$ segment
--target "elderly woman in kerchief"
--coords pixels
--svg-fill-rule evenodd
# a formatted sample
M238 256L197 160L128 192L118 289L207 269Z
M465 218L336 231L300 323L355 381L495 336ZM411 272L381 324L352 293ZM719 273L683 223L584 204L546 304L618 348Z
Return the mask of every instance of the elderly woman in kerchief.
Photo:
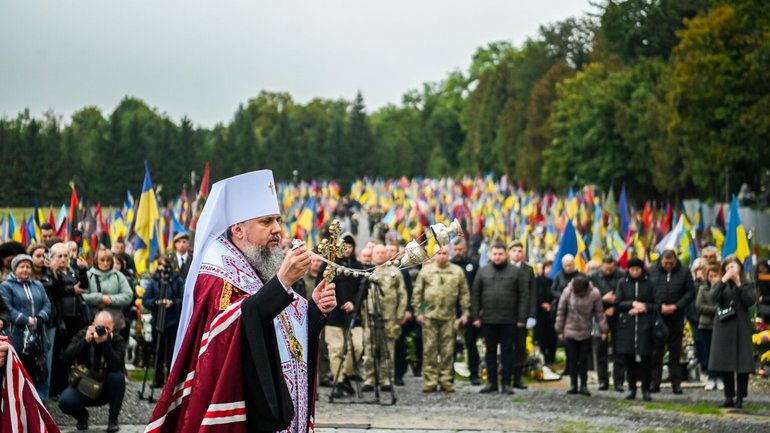
M45 323L49 320L51 312L51 303L41 283L31 278L32 274L32 257L25 254L19 254L13 259L11 267L12 272L0 286L0 294L10 313L10 324L8 332L11 342L18 353L23 365L35 383L45 382L47 375L45 356L47 348L46 339L44 335ZM43 361L39 362L40 357Z

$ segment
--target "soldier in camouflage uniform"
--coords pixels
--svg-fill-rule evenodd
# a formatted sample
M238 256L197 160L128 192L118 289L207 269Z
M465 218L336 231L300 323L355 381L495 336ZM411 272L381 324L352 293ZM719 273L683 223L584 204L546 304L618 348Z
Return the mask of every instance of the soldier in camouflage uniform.
M403 277L401 273L397 268L391 266L378 268L375 272L377 276L377 281L373 283L368 294L368 304L367 309L371 319L374 312L376 299L379 298L379 312L382 316L384 332L387 339L387 346L390 362L386 363L385 347L376 347L380 351L376 356L379 360L378 370L379 382L382 391L390 391L391 385L390 380L394 357L395 347L395 342L401 334L401 325L404 321L407 302L407 294ZM364 365L365 381L361 391L372 391L375 383L374 347L378 342L378 335L371 336L376 325L373 320L369 320L365 338L366 344ZM374 266L381 266L388 258L384 245L377 245L371 250Z
M423 392L434 392L439 384L444 392L453 392L453 356L455 340L455 329L456 305L460 302L461 316L456 322L465 325L469 316L470 299L468 286L463 270L458 266L449 262L449 256L446 247L441 247L435 255L434 262L425 266L418 275L413 294L412 305L417 315L417 321L423 325L423 365L424 385Z

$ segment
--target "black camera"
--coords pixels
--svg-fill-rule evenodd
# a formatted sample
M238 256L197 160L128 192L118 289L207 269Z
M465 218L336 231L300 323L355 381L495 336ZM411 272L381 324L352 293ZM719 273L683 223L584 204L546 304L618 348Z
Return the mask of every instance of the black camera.
M160 269L161 273L165 275L169 275L171 274L173 270L171 265L164 265L160 267Z
M99 336L103 336L107 334L107 330L105 326L101 325L97 326L96 325L95 331L98 337Z

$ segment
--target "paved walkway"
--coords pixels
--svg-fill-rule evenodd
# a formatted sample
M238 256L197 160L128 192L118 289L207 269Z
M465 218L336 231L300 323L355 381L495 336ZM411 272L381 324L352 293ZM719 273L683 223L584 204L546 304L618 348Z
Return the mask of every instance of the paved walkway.
M512 431L480 430L470 430L466 429L460 430L441 430L409 429L402 428L394 429L372 428L364 423L360 425L338 425L330 426L319 425L316 429L316 433L360 433L363 431L370 433L392 433L396 432L417 433L517 433ZM80 431L72 427L62 429L62 433L93 433L106 431L106 425L96 425L85 431ZM120 433L143 433L145 425L121 425Z

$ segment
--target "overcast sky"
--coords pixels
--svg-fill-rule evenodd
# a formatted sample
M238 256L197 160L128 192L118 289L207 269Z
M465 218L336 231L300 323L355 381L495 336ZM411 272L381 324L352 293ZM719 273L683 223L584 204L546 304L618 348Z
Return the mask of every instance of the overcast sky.
M73 111L92 104L109 114L125 94L138 97L177 120L186 113L195 124L208 127L230 120L238 105L264 90L289 92L297 102L305 102L315 97L352 99L360 88L370 112L388 103L399 103L403 94L427 81L439 81L454 69L466 70L476 48L491 41L508 40L519 46L527 37L536 36L538 26L593 11L586 0L430 0L397 0L381 1L355 0L277 1L255 0L138 0L40 1L0 0L0 116L13 117L26 107L36 116L49 109L68 120Z

